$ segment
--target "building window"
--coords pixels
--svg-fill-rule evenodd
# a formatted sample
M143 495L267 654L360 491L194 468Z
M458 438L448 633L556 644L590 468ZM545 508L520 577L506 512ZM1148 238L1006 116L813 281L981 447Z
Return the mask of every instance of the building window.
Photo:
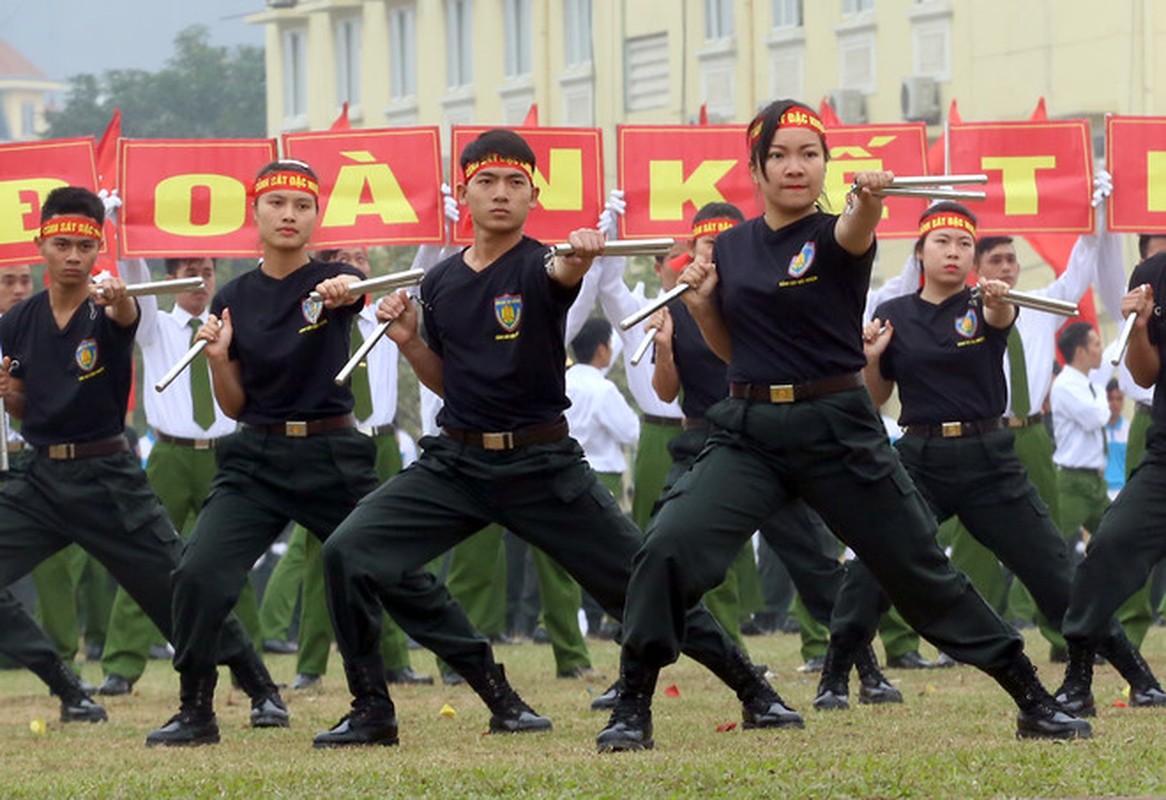
M733 0L705 0L705 18L706 40L713 41L721 39L730 38L734 35L733 10Z
M361 49L360 42L361 32L360 19L356 17L346 17L336 21L334 27L337 85L337 98L340 103L347 102L352 106L360 105L360 57Z
M283 40L284 117L291 118L305 116L307 112L306 99L306 46L307 35L304 29L285 30Z
M950 79L950 18L918 23L913 26L914 54L914 74L942 81Z
M567 67L589 64L592 60L591 49L591 32L592 4L591 0L565 0L564 7L565 63Z
M770 57L770 96L777 98L801 98L804 94L803 82L804 62L804 45L799 44L791 46L784 46L772 49Z
M803 26L803 0L773 0L772 6L773 22L773 28L777 29L788 28L799 28Z
M874 10L875 0L842 0L842 12L844 16L849 15L853 15Z
M505 58L505 77L512 78L529 75L531 71L531 0L504 0Z
M669 57L667 32L628 39L625 43L625 109L629 112L668 106L670 91Z
M844 89L855 89L867 94L874 93L876 86L875 57L875 43L873 35L864 34L839 38L838 47L840 62L840 87Z
M33 138L36 134L36 108L34 103L29 101L25 101L21 103L21 138Z
M447 86L452 89L472 84L472 25L470 0L447 0Z
M415 96L417 88L415 30L415 10L413 5L391 8L389 17L390 29L390 92L393 100Z

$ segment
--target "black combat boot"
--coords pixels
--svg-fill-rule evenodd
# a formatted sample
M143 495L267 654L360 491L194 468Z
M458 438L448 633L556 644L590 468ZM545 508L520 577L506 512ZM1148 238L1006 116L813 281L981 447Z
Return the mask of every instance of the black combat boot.
M986 671L1011 695L1019 708L1016 736L1023 739L1067 739L1091 737L1091 728L1088 722L1063 712L1036 677L1036 669L1028 658L1021 652L1007 666Z
M220 736L213 708L214 691L217 680L217 669L204 674L180 673L180 711L160 728L151 732L146 739L147 746L192 746L219 743Z
M787 705L765 678L758 674L758 670L742 650L735 648L726 662L712 665L712 671L735 692L742 705L743 727L747 729L762 728L804 727L804 721L801 715Z
M1057 703L1063 711L1077 717L1096 717L1096 708L1094 698L1091 690L1095 652L1092 646L1079 641L1069 641L1067 651L1068 656L1063 684L1056 692L1055 697Z
M856 653L854 662L860 681L859 702L865 704L878 704L903 703L903 697L900 691L888 681L879 668L877 657L872 646L868 644Z
M60 720L64 723L83 721L92 722L106 721L108 717L105 708L94 701L85 690L79 677L58 657L51 662L32 666L33 670L49 688L61 701Z
M502 664L493 664L483 670L464 674L464 678L492 712L489 727L490 733L518 733L548 731L552 729L551 719L540 715L521 698L508 682Z
M1122 631L1108 640L1100 651L1130 685L1130 705L1136 707L1166 706L1166 695L1139 651Z
M624 660L621 664L620 688L608 724L598 735L596 742L598 752L636 751L654 748L652 724L651 705L659 670Z
M604 692L593 699L590 705L591 711L600 711L611 710L615 706L621 686L621 680L617 678Z
M290 717L286 706L264 663L254 649L248 648L243 655L227 663L233 676L242 690L247 694L251 701L250 725L254 728L285 728L290 726Z
M848 691L849 674L853 660L853 654L838 647L831 642L827 649L816 697L813 702L813 707L818 710L845 710L849 708Z
M377 656L364 663L344 663L348 686L353 698L350 712L328 731L319 733L313 738L313 747L324 748L375 745L390 746L398 744L398 726L394 707L388 692L383 665Z

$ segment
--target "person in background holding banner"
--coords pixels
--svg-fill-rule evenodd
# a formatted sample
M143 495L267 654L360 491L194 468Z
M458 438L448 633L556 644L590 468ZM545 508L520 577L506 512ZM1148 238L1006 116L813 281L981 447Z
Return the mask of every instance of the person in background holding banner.
M884 208L878 192L893 183L890 172L860 172L842 216L819 211L829 153L822 121L805 105L784 99L770 104L747 126L750 171L766 203L764 215L719 235L711 263L692 262L680 278L693 289L682 296L710 346L729 365L730 397L710 408L706 418L719 428L693 468L681 478L654 518L635 561L627 601L621 664L622 689L608 724L597 736L598 750L638 750L652 745L651 703L659 670L676 659L686 634L679 623L687 609L716 584L756 527L794 497L802 497L857 554L880 582L906 620L926 638L961 661L979 666L999 682L1018 705L1017 734L1045 738L1090 735L1090 726L1059 711L1024 654L1022 638L990 609L937 547L935 520L889 444L879 414L862 382L863 352L861 321L876 245L874 232Z
M216 447L218 472L173 578L175 667L181 675L180 712L147 736L146 743L183 746L218 742L220 736L213 707L217 672L207 652L248 578L250 569L291 520L298 521L320 538L327 537L359 498L377 486L374 442L356 430L351 389L334 384L334 376L348 360L352 322L363 308L362 295L348 295L348 286L364 277L355 267L317 262L305 250L318 218L318 180L308 165L292 159L270 162L259 171L252 190L253 211L264 253L260 265L225 285L215 296L207 322L198 331L210 369L215 397L224 413L242 423L242 430L223 438ZM271 725L288 726L287 709L273 684L264 702L252 710ZM310 300L312 290L321 293L323 301Z
M198 329L205 323L210 299L216 290L216 261L208 257L166 258L166 280L200 278L206 288L177 293L172 311L160 311L157 296L147 295L139 298L140 318L136 338L143 354L146 420L157 438L146 461L146 475L178 532L189 532L205 499L215 472L215 449L220 439L235 430L235 421L224 415L212 397L209 369L205 358L201 356L162 393L152 388L191 345ZM106 678L97 691L103 696L127 695L145 670L150 646L158 641L159 631L124 589L117 590L101 665ZM254 592L248 583L234 612L258 646L258 611ZM144 260L122 261L119 272L130 283L148 282L152 277Z
M64 187L51 191L41 207L42 223L37 243L51 279L48 289L19 304L0 320L0 346L5 354L0 372L0 390L11 413L23 420L22 434L32 449L22 469L12 474L0 494L0 590L51 554L73 541L99 560L168 637L171 629L171 573L177 564L181 544L123 432L132 365L133 343L140 310L120 279L110 278L93 285L89 277L101 244L104 210L100 199L86 188ZM238 622L232 616L207 644L208 659L230 664L253 701L271 681Z
M588 466L566 426L564 322L582 278L603 245L601 233L580 229L568 237L575 254L548 260L546 247L524 235L524 225L539 194L533 183L535 157L528 144L514 132L495 129L470 142L459 156L465 182L458 184L458 199L467 205L474 224L474 245L430 270L421 287L427 342L419 337L417 312L403 292L383 298L377 318L397 320L388 330L422 381L446 400L439 418L443 435L424 439L420 460L365 499L323 547L334 624L354 695L351 713L314 740L319 747L397 743L397 721L375 645L382 603L413 638L458 670L490 708L492 732L548 731L551 721L535 713L510 686L487 641L477 635L447 591L419 568L490 521L500 522L559 562L614 618L622 616L627 576L641 536ZM769 726L801 723L707 613L700 609L688 615L684 649L737 691L748 725Z

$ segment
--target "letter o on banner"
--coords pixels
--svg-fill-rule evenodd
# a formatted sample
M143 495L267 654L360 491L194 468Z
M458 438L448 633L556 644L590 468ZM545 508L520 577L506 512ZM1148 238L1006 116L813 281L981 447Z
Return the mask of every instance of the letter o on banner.
M178 236L213 237L234 233L246 224L247 202L247 188L234 177L219 174L195 173L173 176L160 181L155 187L155 224L159 230Z

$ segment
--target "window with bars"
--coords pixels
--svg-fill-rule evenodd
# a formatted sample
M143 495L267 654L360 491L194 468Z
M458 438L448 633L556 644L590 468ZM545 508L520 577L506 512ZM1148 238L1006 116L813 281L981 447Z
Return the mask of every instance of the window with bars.
M505 75L510 78L525 76L531 74L531 11L531 0L504 0L505 58Z
M361 94L360 88L361 26L359 17L346 17L335 20L334 28L337 87L338 102L347 102L351 105L359 105Z
M842 11L843 15L851 15L874 10L875 4L875 0L842 0Z
M706 40L713 41L732 37L734 33L733 0L705 0L705 20Z
M472 12L470 0L447 0L446 8L447 12L447 86L452 89L472 84Z
M284 32L283 41L284 117L291 118L306 115L306 29L292 29Z
M565 0L563 17L565 66L570 67L591 63L592 33L591 29L592 11L592 0Z
M804 23L803 18L803 0L772 0L773 29L802 27Z
M389 13L389 52L390 74L390 96L394 99L413 97L417 91L415 24L415 8L411 5L392 8Z

